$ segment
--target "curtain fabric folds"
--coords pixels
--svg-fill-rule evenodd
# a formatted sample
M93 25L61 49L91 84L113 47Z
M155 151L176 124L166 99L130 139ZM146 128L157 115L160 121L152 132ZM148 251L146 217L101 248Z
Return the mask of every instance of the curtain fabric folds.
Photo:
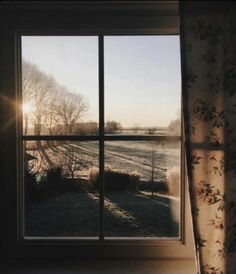
M189 176L191 204L196 246L199 252L200 274L236 274L236 3L232 1L180 1L180 23L183 77L183 103L187 158Z

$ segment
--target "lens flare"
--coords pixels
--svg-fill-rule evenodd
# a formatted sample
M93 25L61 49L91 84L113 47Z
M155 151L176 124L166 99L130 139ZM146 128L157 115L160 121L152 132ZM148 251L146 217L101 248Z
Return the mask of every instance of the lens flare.
M27 103L23 103L22 108L23 113L26 114L30 113L32 110L32 104L28 102Z

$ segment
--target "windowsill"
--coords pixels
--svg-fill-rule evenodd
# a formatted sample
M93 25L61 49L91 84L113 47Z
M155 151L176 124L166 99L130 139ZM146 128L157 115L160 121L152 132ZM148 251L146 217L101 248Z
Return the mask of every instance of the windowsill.
M79 274L113 274L117 273L128 274L173 274L196 274L194 260L182 261L158 261L148 260L144 261L130 260L94 260L90 261L86 260L81 262L69 261L58 262L56 261L12 261L4 262L0 264L0 272L10 274Z

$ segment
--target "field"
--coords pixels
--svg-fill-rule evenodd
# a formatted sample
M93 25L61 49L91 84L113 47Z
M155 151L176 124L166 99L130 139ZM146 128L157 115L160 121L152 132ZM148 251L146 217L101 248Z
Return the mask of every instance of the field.
M166 175L166 171L174 167L178 167L180 163L180 144L172 144L152 142L152 143L144 141L131 141L127 142L117 141L107 141L105 144L105 167L109 168L113 170L118 170L130 173L135 172L141 175L141 180L150 181L152 171L154 168L154 174L155 180L162 180ZM75 162L81 161L88 163L90 167L98 168L98 142L64 142L61 144L54 146L48 146L40 150L28 150L27 152L36 157L35 168L39 171L47 169L56 166L64 165L65 166L68 159ZM86 169L81 168L77 170L78 176L86 176Z
M179 198L158 192L151 193L151 191L137 189L133 191L106 191L105 196L105 207L104 218L105 236L110 237L178 237L179 229L179 211L180 207ZM26 212L25 229L26 236L37 236L48 237L52 236L77 237L97 237L99 226L99 198L97 192L85 188L78 191L56 192L37 201L31 200L26 205ZM105 167L110 170L114 170L126 174L137 174L141 185L151 181L155 183L165 180L169 170L178 167L180 162L179 149L179 144L174 144L138 141L133 142L107 141L105 145ZM98 142L68 142L49 144L41 144L40 149L33 149L32 141L26 144L28 154L36 158L28 162L32 172L36 174L39 182L48 169L58 166L63 167L63 175L77 183L81 181L89 183L92 172L98 169Z
M171 199L165 197L155 196L139 193L132 193L127 192L123 193L110 193L106 195L105 202L105 237L178 237L178 224L179 212L178 214L179 201L173 198ZM99 219L98 196L92 193L74 193L58 193L54 195L49 199L44 200L40 203L32 203L27 212L26 225L26 236L37 236L48 237L52 236L65 237L97 237L99 228ZM178 211L173 212L172 208Z

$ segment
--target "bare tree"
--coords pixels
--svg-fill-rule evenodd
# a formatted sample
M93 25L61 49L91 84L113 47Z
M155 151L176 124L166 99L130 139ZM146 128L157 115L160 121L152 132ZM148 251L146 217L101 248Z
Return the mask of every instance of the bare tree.
M57 90L57 86L55 84L55 89L51 91L51 96L49 97L45 106L45 109L42 115L42 122L44 126L47 130L50 136L51 135L57 134L60 129L58 126L59 121L60 119L58 115L57 111L59 104L59 98Z
M27 133L28 124L32 126L35 135L40 135L43 130L52 135L58 131L65 134L72 134L75 126L79 121L81 117L88 108L88 104L82 95L69 92L68 89L59 85L52 76L49 76L43 72L35 65L23 59L22 66L22 86L24 103L29 102L31 103L31 111L27 115L27 119L25 119L25 132Z
M54 78L45 74L45 73L41 72L37 66L23 59L22 68L22 83L23 95L24 103L31 103L31 110L28 114L29 121L33 126L35 136L41 134L43 116L46 115L48 109L48 105L56 84ZM24 125L27 126L29 125Z
M36 89L37 92L35 96L35 109L34 128L34 134L36 135L40 135L41 133L43 122L43 116L47 114L48 110L48 102L49 102L52 95L51 91L53 90L54 86L54 79L45 77L42 76L40 85L39 85L38 89Z
M73 180L75 179L75 176L76 172L83 170L87 170L89 169L91 165L90 162L86 156L81 150L80 147L76 147L72 144L71 144L66 147L65 158L65 160L64 165L63 163L65 169L70 175Z
M59 118L60 123L63 125L64 133L65 134L72 134L76 124L77 123L88 108L88 103L87 103L82 95L69 92L65 89L62 89L59 93L58 95L60 99L59 103L57 107L57 114Z

